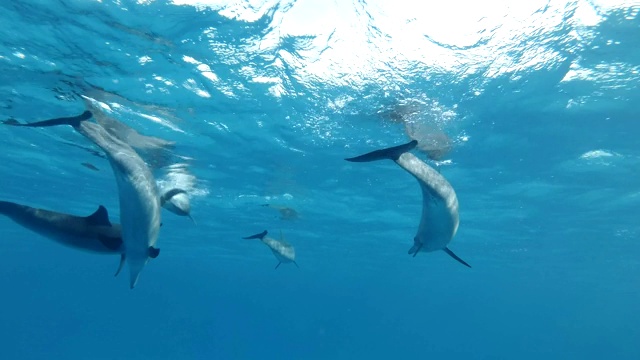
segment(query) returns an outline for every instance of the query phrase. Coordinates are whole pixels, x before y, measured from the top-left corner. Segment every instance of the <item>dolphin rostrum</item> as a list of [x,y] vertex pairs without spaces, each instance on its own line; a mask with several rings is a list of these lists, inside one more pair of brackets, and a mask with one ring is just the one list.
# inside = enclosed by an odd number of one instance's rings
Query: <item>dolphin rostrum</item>
[[419,251],[430,252],[442,250],[459,262],[468,267],[472,267],[452,252],[447,246],[451,241],[456,233],[459,224],[458,203],[457,197],[453,188],[447,180],[435,170],[409,152],[416,147],[418,141],[414,140],[406,144],[374,151],[360,156],[344,159],[353,162],[366,162],[387,159],[392,160],[409,173],[418,181],[422,191],[423,204],[420,224],[412,246],[408,253],[415,257]]
[[130,269],[130,287],[134,288],[142,270],[150,258],[156,258],[159,254],[159,250],[155,246],[158,237],[161,221],[160,200],[154,177],[144,161],[128,144],[113,136],[99,124],[87,121],[93,116],[89,110],[77,116],[57,118],[33,123],[21,124],[9,124],[16,126],[39,127],[46,127],[60,125],[70,125],[81,134],[93,142],[105,152],[110,163],[115,176],[118,188],[120,208],[120,218],[125,257]]
[[293,246],[286,242],[282,236],[282,231],[280,240],[277,240],[266,236],[267,234],[267,230],[262,231],[264,232],[258,234],[247,237],[243,237],[243,239],[259,239],[266,245],[270,248],[274,255],[279,261],[275,268],[276,269],[283,263],[294,263],[298,268],[298,264],[295,261],[295,250]]
[[121,260],[116,275],[117,276],[124,264],[124,250],[121,232],[121,225],[110,223],[107,209],[101,204],[94,213],[88,216],[79,216],[42,209],[6,201],[0,201],[0,214],[7,217],[25,228],[65,246],[89,252],[104,254],[121,254]]

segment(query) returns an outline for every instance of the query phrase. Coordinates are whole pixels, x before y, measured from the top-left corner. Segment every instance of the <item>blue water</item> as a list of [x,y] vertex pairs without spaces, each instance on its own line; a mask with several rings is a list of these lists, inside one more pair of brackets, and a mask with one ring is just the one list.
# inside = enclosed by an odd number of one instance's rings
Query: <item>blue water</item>
[[[640,143],[637,105],[640,101],[640,5],[631,1],[530,1],[525,5],[507,1],[481,5],[470,0],[437,5],[407,1],[325,2],[320,0],[231,2],[207,1],[24,0],[0,2],[0,120],[33,121],[83,112],[82,94],[109,105],[116,119],[144,134],[177,142],[171,162],[184,165],[154,169],[160,184],[180,185],[189,192],[195,223],[164,210],[158,246],[162,253],[146,266],[135,289],[129,290],[128,274],[114,278],[119,256],[93,254],[66,248],[0,216],[0,359],[572,359],[640,359],[640,226],[637,219],[640,208]],[[35,129],[0,126],[0,199],[77,215],[89,215],[101,204],[108,208],[112,222],[119,222],[117,190],[112,170],[97,148],[69,127]],[[452,148],[436,164],[455,189],[460,203],[460,227],[449,248],[474,267],[465,268],[442,252],[407,255],[419,221],[422,200],[417,182],[391,161],[350,164],[342,159],[410,140],[397,113],[412,104],[416,110],[402,118],[446,136]],[[296,250],[299,269],[287,263],[274,270],[277,261],[266,246],[240,238],[266,230],[278,238],[280,230]],[[299,217],[282,220],[277,209],[261,206],[266,203],[294,208]],[[425,152],[413,152],[426,161]]]

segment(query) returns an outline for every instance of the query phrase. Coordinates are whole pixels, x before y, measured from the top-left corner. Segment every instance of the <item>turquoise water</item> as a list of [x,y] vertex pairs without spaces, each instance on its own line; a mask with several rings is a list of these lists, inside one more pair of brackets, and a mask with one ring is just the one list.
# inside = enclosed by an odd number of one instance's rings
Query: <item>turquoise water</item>
[[[66,248],[0,216],[0,359],[414,359],[640,359],[639,262],[640,150],[637,104],[640,100],[640,4],[632,1],[530,1],[525,5],[507,1],[479,5],[471,1],[419,5],[410,1],[326,2],[320,0],[228,2],[222,1],[133,1],[27,0],[0,3],[0,120],[34,121],[84,112],[81,94],[110,107],[113,117],[143,134],[176,142],[175,150],[153,169],[161,187],[177,186],[189,192],[194,222],[164,210],[159,240],[160,256],[147,264],[135,289],[129,290],[128,275],[113,278],[119,256],[94,254]],[[113,222],[120,222],[114,174],[99,150],[70,127],[37,129],[0,126],[0,199],[85,217],[104,204]],[[449,247],[473,267],[465,268],[442,252],[408,255],[420,219],[421,197],[417,182],[391,161],[348,163],[344,158],[409,141],[406,126],[419,141],[438,135],[439,161],[428,161],[425,151],[412,152],[440,170],[456,190],[460,206],[460,228]],[[266,230],[277,239],[280,231],[295,248],[298,267],[287,263],[274,270],[277,260],[265,245],[240,238]],[[295,209],[297,218],[282,218],[275,205]]]

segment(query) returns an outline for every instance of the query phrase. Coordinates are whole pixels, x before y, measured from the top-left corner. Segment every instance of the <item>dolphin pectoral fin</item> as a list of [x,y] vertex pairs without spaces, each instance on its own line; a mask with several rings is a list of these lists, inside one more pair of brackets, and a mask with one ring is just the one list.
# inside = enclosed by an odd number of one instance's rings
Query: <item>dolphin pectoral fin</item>
[[456,255],[449,249],[445,247],[443,250],[444,251],[450,256],[462,264],[470,268],[471,268],[471,266],[463,260]]
[[109,220],[108,216],[108,212],[106,208],[104,206],[100,205],[96,211],[92,214],[86,217],[85,218],[88,223],[95,226],[112,226],[112,225]]
[[148,250],[149,250],[149,257],[154,259],[157,258],[160,252],[160,249],[150,246]]
[[421,249],[423,245],[422,243],[416,243],[409,249],[408,254],[413,254],[413,256],[414,258]]
[[413,256],[414,258],[421,249],[423,245],[423,243],[417,239],[419,238],[417,237],[418,236],[414,237],[414,245],[409,249],[408,254],[413,254]]
[[104,246],[110,250],[114,251],[114,252],[120,249],[123,244],[122,238],[116,237],[99,236],[98,239]]
[[188,218],[192,220],[191,221],[195,224],[193,225],[197,225],[197,224],[194,218],[189,214],[187,214]]
[[61,125],[70,125],[76,128],[83,121],[90,119],[93,115],[90,111],[86,111],[81,114],[77,116],[69,117],[64,117],[47,120],[36,122],[23,124],[15,122],[5,122],[6,125],[16,126],[31,127],[47,127]]
[[298,264],[296,263],[298,262],[293,261],[293,264],[298,268],[299,268]]
[[409,151],[413,149],[417,146],[418,142],[416,140],[412,140],[411,142],[401,145],[393,147],[377,150],[355,157],[345,159],[346,161],[355,162],[367,162],[385,159],[396,160],[404,153]]
[[258,239],[262,240],[267,234],[268,233],[267,230],[265,230],[261,233],[257,234],[247,237],[243,237],[243,239]]
[[281,262],[280,262],[275,266],[274,270],[277,269],[278,269],[278,268],[281,264]]
[[124,252],[123,254],[121,254],[120,262],[117,270],[115,274],[114,273],[114,277],[117,277],[118,275],[121,271],[124,266],[126,257],[125,256]]

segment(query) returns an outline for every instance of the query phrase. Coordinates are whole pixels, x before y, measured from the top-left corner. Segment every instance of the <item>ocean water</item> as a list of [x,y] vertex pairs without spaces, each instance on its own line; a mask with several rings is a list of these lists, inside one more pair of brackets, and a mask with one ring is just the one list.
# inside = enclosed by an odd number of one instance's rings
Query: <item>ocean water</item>
[[[640,4],[636,1],[450,1],[446,2],[293,0],[285,1],[22,0],[0,2],[0,119],[21,123],[79,114],[85,109],[81,95],[96,100],[115,119],[143,134],[175,142],[175,148],[159,157],[146,156],[161,189],[180,187],[189,193],[194,221],[163,210],[159,240],[160,256],[147,264],[135,289],[129,289],[128,272],[114,278],[119,255],[94,254],[65,247],[0,216],[0,359],[605,359],[640,359],[640,181],[640,128],[637,108],[640,98]],[[113,223],[119,223],[119,204],[113,171],[100,150],[70,127],[24,128],[0,125],[0,199],[84,217],[104,204]],[[344,158],[407,142],[413,137],[430,148],[412,152],[437,169],[454,186],[460,205],[460,227],[449,247],[473,267],[465,268],[441,251],[408,256],[422,208],[419,183],[391,161],[348,163]],[[241,239],[267,229],[274,238],[282,235],[295,247],[297,265],[281,264],[260,242]],[[277,207],[293,209],[298,216],[283,217]]]

